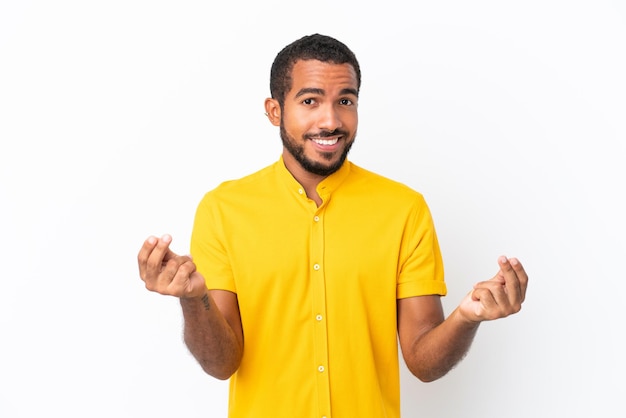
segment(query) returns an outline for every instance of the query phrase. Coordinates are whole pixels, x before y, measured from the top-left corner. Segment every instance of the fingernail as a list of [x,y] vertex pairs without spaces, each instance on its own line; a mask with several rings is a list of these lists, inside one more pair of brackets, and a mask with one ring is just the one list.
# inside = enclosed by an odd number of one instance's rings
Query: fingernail
[[153,236],[150,236],[147,240],[148,243],[151,244],[155,244],[156,240],[157,239]]
[[162,239],[163,241],[168,243],[171,242],[172,238],[169,234],[166,234],[162,236]]

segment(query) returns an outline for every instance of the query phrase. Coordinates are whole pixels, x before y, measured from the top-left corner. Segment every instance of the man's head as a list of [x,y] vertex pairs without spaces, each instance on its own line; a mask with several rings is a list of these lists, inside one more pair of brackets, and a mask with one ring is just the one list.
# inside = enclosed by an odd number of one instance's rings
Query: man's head
[[301,38],[284,48],[277,56],[272,67],[270,85],[272,98],[266,99],[265,107],[268,117],[273,124],[280,127],[280,133],[284,148],[283,157],[288,168],[296,178],[298,173],[315,175],[324,177],[339,169],[345,160],[356,135],[358,121],[357,104],[361,80],[360,68],[355,56],[343,43],[327,36],[316,34]]
[[270,75],[270,89],[271,97],[277,100],[281,107],[283,106],[286,93],[292,88],[292,70],[295,63],[300,60],[315,60],[326,63],[337,64],[348,64],[352,66],[355,72],[357,81],[357,93],[360,88],[361,82],[361,76],[360,67],[355,55],[345,44],[331,37],[318,34],[314,34],[305,36],[284,47],[277,55],[272,65]]

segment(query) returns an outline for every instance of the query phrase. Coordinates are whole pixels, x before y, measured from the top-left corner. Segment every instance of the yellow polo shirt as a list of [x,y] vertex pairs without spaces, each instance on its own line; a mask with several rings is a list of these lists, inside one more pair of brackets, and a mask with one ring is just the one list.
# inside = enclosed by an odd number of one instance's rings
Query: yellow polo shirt
[[278,162],[242,179],[226,182],[206,194],[198,205],[191,242],[191,251],[198,269],[206,277],[207,288],[228,290],[237,293],[244,334],[244,351],[241,365],[230,381],[229,418],[349,418],[395,418],[400,416],[400,398],[396,310],[396,299],[429,294],[446,295],[441,255],[431,215],[422,195],[406,186],[365,170],[348,161],[336,172],[320,183],[317,190],[324,203],[319,207],[307,197],[302,186],[288,172],[281,158]]

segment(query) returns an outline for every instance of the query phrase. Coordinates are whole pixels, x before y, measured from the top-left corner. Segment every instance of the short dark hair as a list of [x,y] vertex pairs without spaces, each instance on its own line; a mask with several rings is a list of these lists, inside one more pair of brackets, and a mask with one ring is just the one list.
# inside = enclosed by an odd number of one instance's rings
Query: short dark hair
[[294,64],[300,60],[316,60],[327,63],[340,64],[349,64],[354,68],[357,79],[357,92],[359,91],[361,83],[361,76],[360,67],[355,55],[345,44],[329,36],[318,34],[311,34],[303,37],[293,42],[282,49],[276,57],[272,65],[270,75],[270,87],[271,97],[277,100],[282,108],[284,104],[285,96],[292,86],[292,79],[291,75]]

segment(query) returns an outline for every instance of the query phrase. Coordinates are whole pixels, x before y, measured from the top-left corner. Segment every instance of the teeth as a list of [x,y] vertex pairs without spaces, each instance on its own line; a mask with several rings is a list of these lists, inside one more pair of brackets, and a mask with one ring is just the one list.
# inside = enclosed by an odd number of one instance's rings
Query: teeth
[[334,138],[336,139],[328,139],[330,140],[322,139],[313,139],[314,142],[321,145],[333,145],[337,143],[338,142],[338,138]]

